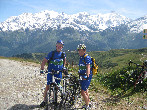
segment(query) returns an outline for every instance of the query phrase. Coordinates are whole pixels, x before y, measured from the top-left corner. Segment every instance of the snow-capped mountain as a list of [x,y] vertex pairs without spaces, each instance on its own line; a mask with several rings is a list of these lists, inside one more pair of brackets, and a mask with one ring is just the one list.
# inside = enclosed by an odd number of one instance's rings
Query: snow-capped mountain
[[85,43],[87,47],[87,51],[104,51],[112,49],[129,49],[142,48],[147,47],[147,41],[141,37],[143,37],[143,32],[142,34],[143,29],[147,28],[147,15],[139,18],[135,20],[132,20],[124,16],[118,14],[114,12],[110,13],[104,14],[91,15],[85,12],[81,12],[76,14],[70,15],[64,13],[60,13],[52,11],[46,11],[48,10],[33,14],[31,13],[24,13],[18,16],[14,16],[9,18],[5,21],[0,23],[0,56],[9,56],[17,54],[25,53],[48,52],[48,48],[50,50],[54,49],[54,44],[57,39],[62,39],[65,43],[66,46],[63,48],[66,50],[75,50],[78,44]]
[[135,33],[143,32],[143,29],[147,29],[147,15],[143,16],[145,17],[141,17],[135,20],[134,20],[131,22],[127,24],[130,29],[130,32]]
[[63,13],[65,12],[60,13],[46,10],[41,12],[33,14],[31,13],[24,13],[18,16],[13,16],[9,18],[5,21],[0,23],[0,31],[9,31],[9,30],[13,31],[21,29],[25,29],[24,30],[28,28],[31,30],[39,28],[39,29],[46,30],[49,28],[58,29],[62,29],[66,27],[70,27],[76,29],[76,30],[85,31],[97,32],[102,31],[108,28],[113,27],[120,26],[118,25],[124,24],[128,26],[130,30],[130,32],[137,33],[141,32],[146,26],[147,28],[147,15],[143,17],[139,18],[135,20],[132,20],[122,15],[120,15],[114,12],[109,13],[105,14],[100,14],[100,13],[96,15],[91,15],[86,12],[81,12],[76,14],[70,15]]
[[89,31],[101,31],[106,29],[109,27],[113,27],[118,26],[121,24],[125,24],[132,21],[132,20],[126,17],[113,12],[112,13],[104,14],[91,15],[85,12],[81,12],[76,14],[70,15],[68,15],[64,13],[60,13],[46,10],[39,13],[31,14],[33,13],[24,13],[18,16],[13,16],[9,18],[5,21],[0,23],[0,29],[3,31],[11,30],[12,31],[29,28],[31,30],[38,28],[45,30],[49,29],[47,28],[52,28],[56,29],[58,28],[63,29],[61,28],[69,27],[82,31],[86,30]]

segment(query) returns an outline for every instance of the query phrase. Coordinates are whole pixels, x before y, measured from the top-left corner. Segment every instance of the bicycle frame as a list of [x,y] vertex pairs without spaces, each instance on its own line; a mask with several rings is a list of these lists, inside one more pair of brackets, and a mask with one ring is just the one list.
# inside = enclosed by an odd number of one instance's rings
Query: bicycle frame
[[[68,81],[66,80],[70,79],[66,77],[64,78],[58,78],[53,75],[58,74],[59,74],[60,71],[52,71],[47,73],[52,75],[52,83],[51,81],[50,85],[47,95],[48,93],[48,97],[47,98],[49,99],[48,102],[51,102],[49,103],[54,105],[54,109],[56,108],[60,108],[59,109],[63,107],[63,103],[62,105],[63,101],[67,95],[67,89]],[[63,83],[62,89],[59,88],[61,87],[58,87],[62,85],[57,85],[57,84],[55,80],[61,80]],[[61,96],[61,100],[58,104],[57,100],[58,96],[57,97],[58,90],[61,94],[60,98]],[[53,100],[51,97],[51,92],[53,92]],[[70,77],[69,75],[68,77]],[[57,106],[58,105],[60,106]]]

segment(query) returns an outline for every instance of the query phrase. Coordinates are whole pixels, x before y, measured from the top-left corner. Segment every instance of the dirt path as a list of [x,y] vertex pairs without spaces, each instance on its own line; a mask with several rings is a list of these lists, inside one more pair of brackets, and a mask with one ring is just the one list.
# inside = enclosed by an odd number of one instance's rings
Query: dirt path
[[[18,109],[27,110],[31,108],[32,109],[38,109],[39,105],[43,99],[43,93],[46,82],[45,76],[41,76],[39,72],[40,72],[40,65],[38,64],[26,62],[21,62],[12,60],[4,59],[0,59],[0,110],[4,110],[9,109],[9,110]],[[93,101],[92,100],[92,104],[94,109],[98,109],[97,103]],[[78,105],[74,105],[79,108],[81,105],[76,104]],[[82,101],[79,102],[82,104]],[[78,99],[81,100],[83,99]]]
[[37,79],[39,78],[43,80],[44,78],[38,74],[39,72],[39,65],[27,63],[17,62],[19,61],[14,61],[6,59],[0,59],[0,110],[3,110],[10,109],[18,107],[19,108],[23,107],[27,109],[29,106],[34,105],[34,106],[39,104],[42,98],[42,90],[44,89],[43,87],[44,85]]
[[[26,62],[22,62],[5,59],[0,59],[0,110],[26,110],[33,109],[38,110],[39,105],[43,99],[43,94],[44,88],[46,83],[44,82],[46,81],[45,76],[41,76],[39,72],[40,70],[40,65],[38,64]],[[101,91],[100,91],[97,93],[91,92],[90,95],[92,97],[93,101],[92,100],[93,110],[112,110],[116,109],[117,110],[121,109],[126,110],[126,109],[133,110],[135,105],[128,105],[127,101],[123,102],[125,103],[118,102],[121,103],[116,106],[114,106],[108,105],[110,100],[110,96],[108,94]],[[79,107],[82,105],[75,105]]]

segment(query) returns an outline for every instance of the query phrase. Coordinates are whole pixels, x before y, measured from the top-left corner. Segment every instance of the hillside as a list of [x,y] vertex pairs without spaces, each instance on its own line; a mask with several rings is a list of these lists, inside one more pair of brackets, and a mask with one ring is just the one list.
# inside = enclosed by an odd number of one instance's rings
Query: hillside
[[81,43],[84,43],[87,47],[87,51],[107,51],[113,49],[135,49],[147,47],[147,40],[142,37],[143,36],[142,32],[140,33],[127,33],[127,30],[124,30],[125,26],[124,28],[114,31],[110,29],[106,29],[105,31],[97,33],[87,32],[89,31],[80,32],[71,28],[66,28],[62,30],[57,30],[49,29],[44,31],[40,30],[31,31],[30,29],[23,31],[23,30],[11,32],[0,32],[0,55],[3,56],[9,56],[25,53],[45,53],[54,49],[55,49],[55,44],[58,39],[62,39],[64,41],[65,45],[64,50],[76,50],[77,46]]
[[[45,76],[41,76],[39,73],[40,68],[40,64],[33,63],[28,61],[32,60],[30,61],[40,62],[43,58],[43,57],[47,55],[46,53],[42,54],[43,53],[34,53],[32,54],[24,54],[18,55],[16,56],[10,59],[2,57],[0,59],[0,72],[1,70],[0,79],[0,86],[1,84],[0,91],[0,109],[9,109],[7,110],[19,109],[26,110],[31,109],[35,109],[37,110],[43,98],[42,95],[45,85]],[[99,110],[103,109],[107,110],[114,109],[127,109],[132,110],[136,109],[139,110],[146,109],[146,92],[141,92],[133,94],[128,94],[125,96],[117,98],[113,97],[113,96],[108,88],[103,86],[98,83],[98,80],[94,79],[97,77],[94,77],[90,87],[90,95],[92,102],[93,106],[93,110]],[[102,51],[89,52],[87,53],[97,59],[96,60],[96,61],[99,65],[99,75],[104,74],[108,72],[112,69],[117,70],[117,68],[120,68],[127,65],[129,59],[137,63],[142,64],[142,60],[143,61],[147,59],[147,48],[142,48],[144,49],[122,49],[118,50]],[[74,64],[78,64],[78,54],[75,52],[66,52],[67,54],[67,58],[69,62],[75,61]],[[15,58],[15,57],[20,57],[25,59],[21,59]]]
[[[147,59],[147,48],[143,48],[139,49],[113,49],[109,51],[95,51],[87,52],[89,55],[95,58],[97,63],[101,69],[107,69],[111,67],[122,67],[128,64],[129,61],[131,60],[137,63],[142,64],[143,61]],[[22,53],[24,54],[20,54],[13,56],[16,57],[27,59],[33,60],[38,62],[42,62],[40,61],[48,54],[46,53]],[[66,52],[67,60],[69,63],[70,65],[73,61],[74,65],[77,65],[79,61],[79,57],[78,52],[74,51],[72,52],[68,52],[68,51]]]
[[59,13],[51,11],[46,10],[39,13],[32,14],[30,13],[24,13],[18,16],[8,18],[6,21],[0,23],[0,56],[11,56],[24,53],[45,53],[49,51],[54,49],[56,41],[60,39],[64,41],[65,45],[64,49],[74,51],[79,43],[84,43],[87,47],[87,51],[107,51],[113,49],[136,49],[143,48],[147,47],[147,40],[142,38],[144,37],[142,32],[145,27],[146,29],[147,19],[147,15],[134,20],[132,20],[124,16],[120,15],[116,13],[109,13],[105,14],[91,15],[85,12],[78,13],[73,15],[68,15],[64,13]]

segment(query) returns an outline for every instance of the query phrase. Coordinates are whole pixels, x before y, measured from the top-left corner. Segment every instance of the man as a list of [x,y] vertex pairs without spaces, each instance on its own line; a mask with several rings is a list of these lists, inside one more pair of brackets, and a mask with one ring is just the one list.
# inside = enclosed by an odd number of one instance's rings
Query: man
[[[44,58],[41,64],[41,69],[40,73],[43,73],[44,67],[47,62],[48,62],[48,72],[50,72],[53,70],[58,71],[63,70],[64,66],[65,68],[66,61],[66,57],[65,53],[62,52],[63,46],[64,46],[64,42],[62,40],[58,40],[60,41],[57,41],[56,45],[56,49],[55,51],[51,51],[47,56],[47,57]],[[44,100],[40,105],[40,107],[44,107],[46,104],[45,100],[46,101],[47,92],[49,88],[49,86],[52,81],[52,75],[49,73],[47,75],[47,83],[44,93]],[[55,74],[55,77],[60,78],[62,78],[62,72],[59,72],[59,74]],[[60,80],[55,80],[58,85],[60,82]]]
[[80,84],[81,86],[81,94],[85,102],[86,106],[85,108],[88,110],[89,108],[90,110],[90,104],[89,106],[90,101],[89,97],[88,88],[90,84],[92,77],[92,71],[91,67],[92,69],[92,64],[91,57],[86,54],[86,46],[83,44],[79,44],[81,45],[78,45],[77,49],[80,57],[79,64],[79,75],[81,78]]

